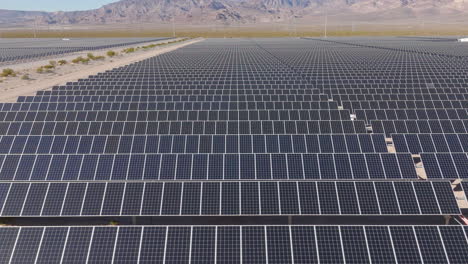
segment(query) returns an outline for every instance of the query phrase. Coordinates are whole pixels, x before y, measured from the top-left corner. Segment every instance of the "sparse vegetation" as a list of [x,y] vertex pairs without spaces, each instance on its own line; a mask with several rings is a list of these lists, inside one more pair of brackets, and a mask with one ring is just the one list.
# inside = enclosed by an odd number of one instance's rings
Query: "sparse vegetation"
[[66,65],[67,63],[67,61],[65,60],[60,60],[59,59],[58,64],[62,66],[62,65]]
[[81,57],[78,57],[72,60],[72,63],[78,64],[81,63],[86,64],[91,60],[88,58],[84,58],[80,56]]
[[109,57],[113,57],[117,55],[117,53],[116,52],[111,50],[112,51],[109,51],[105,54]]
[[36,70],[37,73],[44,73],[44,69],[42,65],[40,68],[39,66]]
[[57,62],[52,60],[48,62],[50,63],[49,64],[53,66],[56,66],[57,64]]
[[42,67],[47,70],[51,70],[55,68],[55,67],[56,66],[52,65],[48,64],[50,65],[46,65]]
[[87,56],[88,59],[91,60],[103,60],[106,58],[103,56],[94,56],[94,54],[90,53],[88,53]]
[[124,53],[128,53],[126,54],[131,53],[135,52],[135,48],[131,47],[133,48],[128,48],[123,50],[122,52]]
[[28,74],[25,74],[21,76],[21,80],[30,80],[30,78]]
[[13,69],[7,68],[5,69],[3,69],[2,73],[0,75],[2,77],[16,77],[16,75],[17,75]]

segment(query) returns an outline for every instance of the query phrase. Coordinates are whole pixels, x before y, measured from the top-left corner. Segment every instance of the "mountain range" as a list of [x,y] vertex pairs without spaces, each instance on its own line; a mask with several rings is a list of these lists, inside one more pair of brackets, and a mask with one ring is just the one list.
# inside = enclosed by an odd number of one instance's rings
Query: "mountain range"
[[440,17],[450,17],[456,20],[468,20],[468,0],[441,0],[122,0],[117,2],[105,5],[97,9],[84,11],[62,12],[53,12],[0,10],[0,24],[7,25],[100,25],[146,23],[169,23],[173,21],[180,24],[204,24],[208,23],[227,24],[252,24],[290,21],[293,19],[299,21],[309,21],[326,13],[330,15],[346,17],[352,16],[357,19],[377,20],[381,19],[432,18],[436,15]]

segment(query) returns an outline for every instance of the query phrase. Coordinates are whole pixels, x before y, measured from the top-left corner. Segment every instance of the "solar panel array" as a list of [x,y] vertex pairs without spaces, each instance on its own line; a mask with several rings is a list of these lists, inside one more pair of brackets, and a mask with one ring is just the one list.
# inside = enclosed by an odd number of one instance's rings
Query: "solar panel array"
[[3,241],[0,259],[1,263],[113,263],[291,263],[464,263],[468,257],[468,246],[459,242],[466,240],[467,229],[460,226],[285,226],[261,226],[152,226],[88,227],[84,226],[70,227],[13,227],[0,229]]
[[[468,178],[468,98],[464,48],[448,39],[415,39],[393,38],[369,39],[249,39],[207,40],[155,57],[39,92],[34,96],[19,97],[16,103],[0,103],[0,216],[21,223],[57,221],[64,226],[3,227],[0,231],[5,243],[0,250],[0,262],[19,263],[36,262],[58,263],[79,262],[223,263],[460,263],[468,259],[468,231],[459,226],[418,225],[423,216],[443,224],[446,216],[457,217],[462,214],[451,180]],[[192,222],[198,217],[214,221],[224,219],[235,225],[197,226]],[[335,221],[343,225],[295,225],[292,219]],[[345,225],[355,218],[362,224],[378,224],[382,220],[400,224],[384,226]],[[110,218],[125,224],[115,227],[92,225]],[[141,220],[164,225],[126,225],[130,217],[134,223]],[[271,225],[271,217],[278,217],[291,225]],[[182,221],[187,225],[175,226],[170,220]],[[457,46],[449,52],[440,47]]]
[[34,59],[59,55],[76,52],[104,49],[110,49],[123,46],[136,45],[144,43],[158,41],[167,39],[169,38],[117,38],[73,39],[65,41],[61,39],[50,39],[46,38],[40,39],[8,39],[2,38],[0,41],[0,64],[5,63],[15,63],[32,60]]

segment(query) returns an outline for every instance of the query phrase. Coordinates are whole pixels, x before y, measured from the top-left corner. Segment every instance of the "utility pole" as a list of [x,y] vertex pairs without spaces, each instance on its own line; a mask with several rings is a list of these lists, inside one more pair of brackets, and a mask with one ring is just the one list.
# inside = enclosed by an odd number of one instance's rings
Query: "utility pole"
[[326,6],[325,9],[325,23],[324,34],[324,38],[327,38],[327,34],[328,20],[328,12]]
[[297,37],[297,27],[296,18],[294,12],[293,13],[293,20],[294,26],[293,24],[294,28],[294,37]]
[[177,37],[176,36],[175,21],[174,21],[175,19],[175,15],[173,15],[172,20],[172,24],[173,38]]
[[34,31],[33,29],[34,38],[37,38],[37,17],[35,17],[34,22]]

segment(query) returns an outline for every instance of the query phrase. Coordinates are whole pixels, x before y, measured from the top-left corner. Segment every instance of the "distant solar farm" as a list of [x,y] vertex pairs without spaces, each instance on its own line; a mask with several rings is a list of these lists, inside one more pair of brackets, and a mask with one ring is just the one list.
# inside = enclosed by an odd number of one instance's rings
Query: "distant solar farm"
[[47,38],[39,39],[10,39],[0,38],[0,63],[8,63],[28,61],[33,59],[44,58],[51,56],[62,55],[75,52],[88,51],[104,49],[110,49],[123,46],[143,44],[144,43],[163,40],[166,38],[103,38],[69,39],[51,39]]
[[[396,37],[389,38],[209,39],[151,58],[19,98],[16,103],[0,103],[0,215],[7,226],[0,228],[0,263],[316,263],[466,263],[468,259],[467,195],[468,187],[468,47],[455,39],[431,37]],[[63,42],[62,50],[130,44],[124,40],[96,40],[84,42]],[[60,53],[52,41],[32,41],[30,56],[41,56],[38,46]],[[4,58],[19,58],[13,40],[2,51]]]

